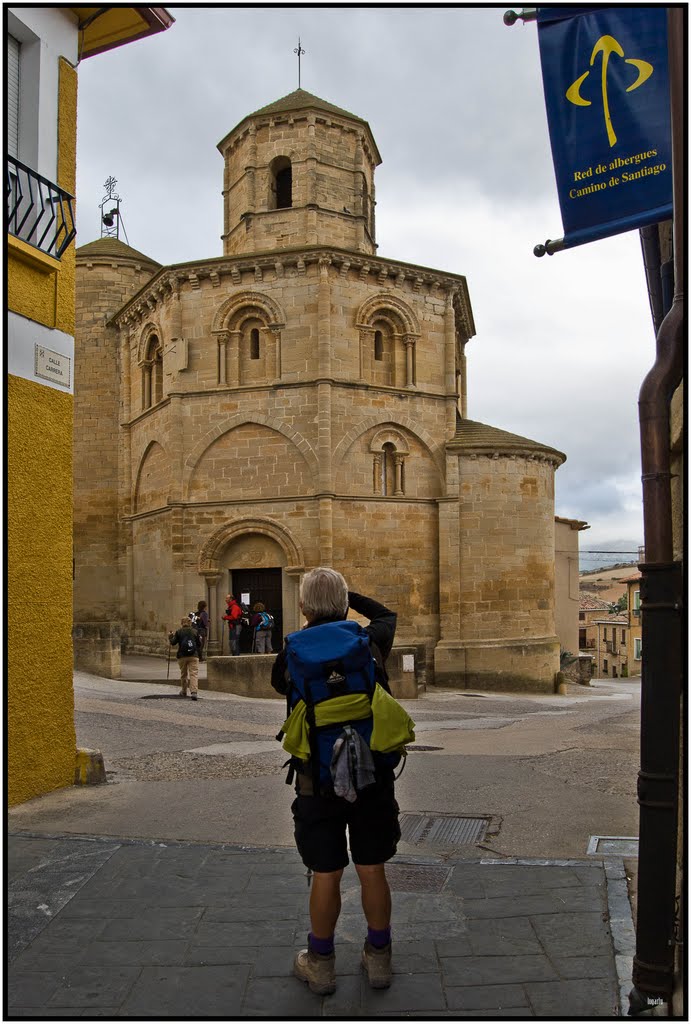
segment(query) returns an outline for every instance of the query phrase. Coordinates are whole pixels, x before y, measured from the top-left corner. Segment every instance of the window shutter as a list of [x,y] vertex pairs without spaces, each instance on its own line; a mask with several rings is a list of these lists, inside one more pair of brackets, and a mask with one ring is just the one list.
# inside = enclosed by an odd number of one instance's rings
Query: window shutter
[[19,156],[19,112],[20,90],[20,42],[8,33],[7,38],[7,83],[8,121],[7,140],[8,154],[16,158]]

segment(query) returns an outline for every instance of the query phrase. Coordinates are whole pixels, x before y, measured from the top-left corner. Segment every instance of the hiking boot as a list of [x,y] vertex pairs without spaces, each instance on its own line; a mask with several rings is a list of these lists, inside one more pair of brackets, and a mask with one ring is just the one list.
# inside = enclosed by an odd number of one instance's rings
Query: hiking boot
[[362,954],[362,964],[367,974],[370,986],[375,989],[381,989],[390,987],[392,977],[392,947],[390,941],[385,947],[379,948],[374,947],[366,939]]
[[296,977],[308,983],[310,990],[314,993],[320,995],[327,995],[333,993],[336,987],[335,974],[335,953],[328,955],[322,955],[305,948],[296,954],[293,968],[293,972]]

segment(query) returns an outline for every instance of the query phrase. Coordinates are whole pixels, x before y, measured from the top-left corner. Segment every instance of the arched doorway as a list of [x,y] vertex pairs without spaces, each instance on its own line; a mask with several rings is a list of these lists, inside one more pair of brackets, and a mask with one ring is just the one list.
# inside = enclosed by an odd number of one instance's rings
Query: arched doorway
[[[252,568],[250,569],[232,569],[229,573],[229,586],[236,599],[251,610],[257,601],[263,603],[267,611],[274,617],[275,625],[272,634],[272,648],[275,652],[280,649],[283,633],[282,568]],[[243,629],[240,638],[240,653],[251,653],[253,637],[250,629]]]
[[[272,647],[278,651],[284,634],[298,629],[301,621],[299,607],[299,580],[304,567],[302,553],[288,531],[269,520],[257,518],[231,523],[219,529],[208,539],[200,553],[199,572],[206,578],[210,612],[215,627],[209,645],[209,654],[227,654],[229,650],[227,627],[221,618],[225,611],[225,597],[230,592],[242,603],[243,594],[249,608],[259,600],[274,617],[275,625],[272,635]],[[241,653],[250,653],[253,635],[246,629],[241,636]]]

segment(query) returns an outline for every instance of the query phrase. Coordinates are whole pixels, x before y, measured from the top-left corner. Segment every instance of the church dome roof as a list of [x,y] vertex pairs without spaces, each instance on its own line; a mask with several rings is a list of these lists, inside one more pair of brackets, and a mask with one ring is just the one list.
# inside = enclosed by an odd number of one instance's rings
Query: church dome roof
[[532,452],[541,453],[557,459],[559,464],[566,462],[566,455],[551,447],[515,434],[469,419],[458,418],[455,437],[447,443],[447,450],[472,454],[520,454]]
[[247,115],[219,142],[217,148],[222,152],[225,144],[247,121],[255,118],[281,114],[299,110],[310,109],[320,111],[348,119],[364,126],[369,135],[377,163],[381,163],[381,157],[377,150],[370,126],[366,120],[305,90],[298,89]]
[[300,88],[293,92],[259,109],[248,116],[252,117],[262,115],[306,108],[316,108],[354,120],[364,123],[363,119]]
[[158,262],[122,242],[118,239],[106,236],[76,248],[76,257],[87,258],[122,260],[129,260],[139,263],[143,262],[157,268],[161,266]]

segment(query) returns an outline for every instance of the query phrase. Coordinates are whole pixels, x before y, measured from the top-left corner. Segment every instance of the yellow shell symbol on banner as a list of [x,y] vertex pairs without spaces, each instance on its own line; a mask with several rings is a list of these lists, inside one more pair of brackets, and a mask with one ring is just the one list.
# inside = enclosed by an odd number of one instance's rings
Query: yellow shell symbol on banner
[[[612,124],[609,107],[607,73],[610,56],[614,54],[625,59],[625,63],[632,65],[638,70],[638,77],[625,91],[630,92],[642,85],[653,73],[653,66],[648,62],[631,58],[624,58],[624,50],[615,38],[609,35],[604,35],[599,38],[594,47],[590,59],[591,68],[595,65],[597,55],[602,53],[601,84],[604,117],[610,148],[618,141]],[[570,86],[565,95],[567,100],[578,106],[591,106],[591,101],[583,98],[580,91],[582,85],[589,76],[591,71],[587,71]]]

